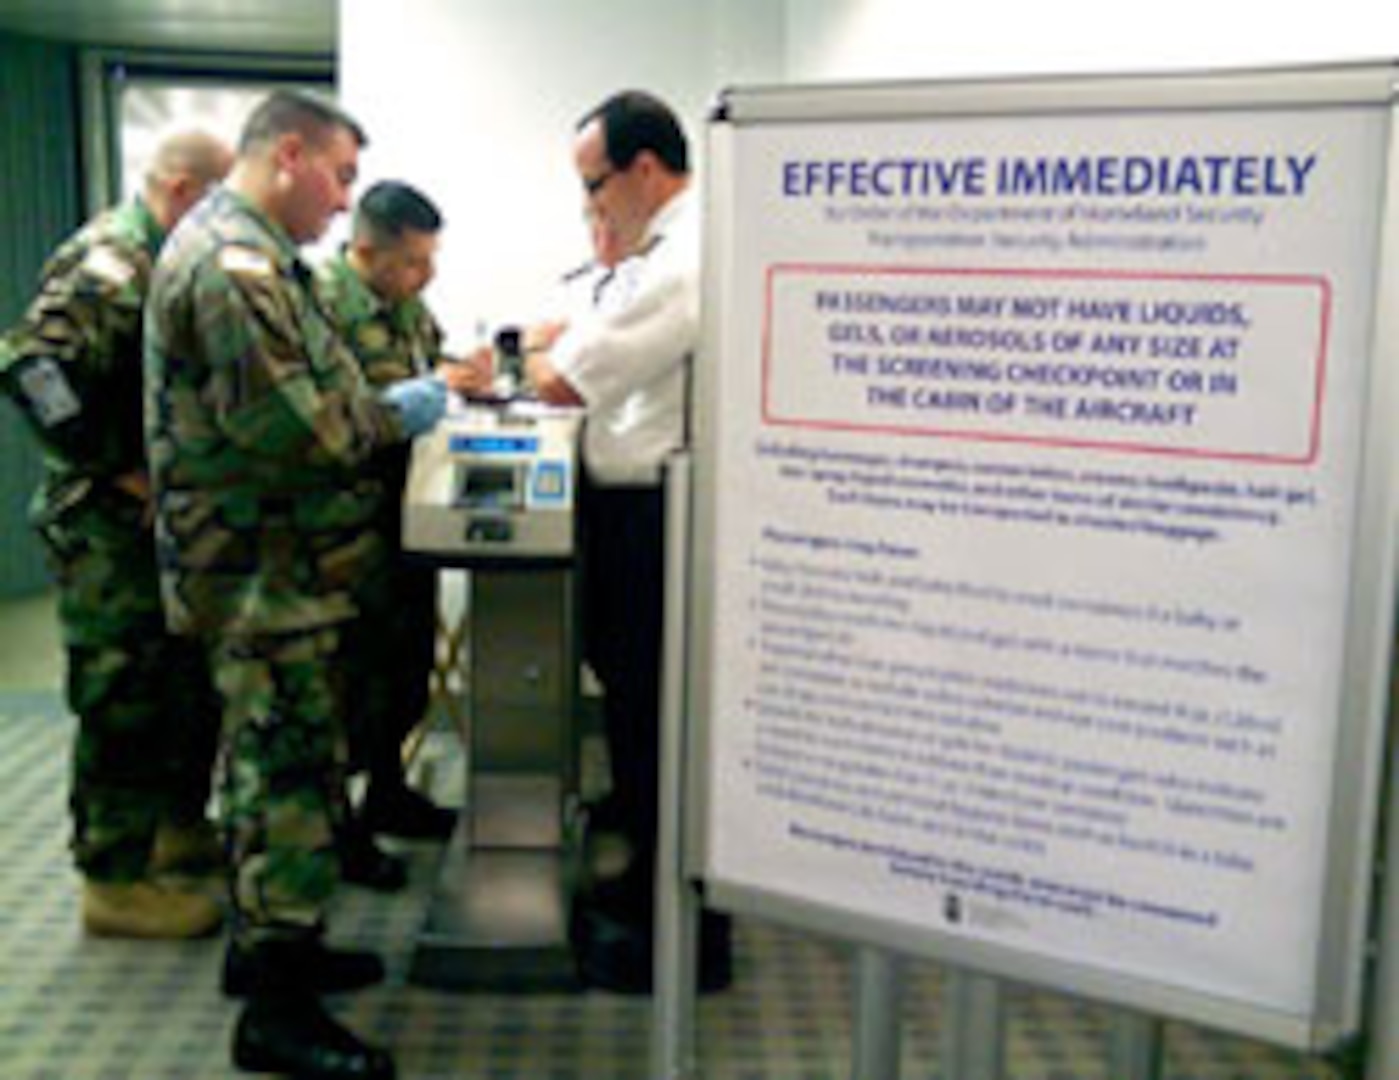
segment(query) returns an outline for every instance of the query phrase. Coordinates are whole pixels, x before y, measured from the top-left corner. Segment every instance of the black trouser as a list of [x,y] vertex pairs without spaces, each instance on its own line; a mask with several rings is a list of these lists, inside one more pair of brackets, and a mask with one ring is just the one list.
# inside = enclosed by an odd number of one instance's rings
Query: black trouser
[[654,864],[658,807],[659,723],[664,595],[664,498],[660,487],[601,487],[584,479],[581,491],[585,656],[605,691],[604,713],[613,784],[625,834],[641,867]]

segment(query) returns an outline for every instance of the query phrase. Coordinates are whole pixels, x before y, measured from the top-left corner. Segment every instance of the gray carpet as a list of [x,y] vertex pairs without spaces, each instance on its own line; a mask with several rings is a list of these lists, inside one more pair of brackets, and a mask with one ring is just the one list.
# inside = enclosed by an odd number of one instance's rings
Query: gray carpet
[[[236,1008],[217,991],[220,943],[139,943],[85,939],[78,926],[77,883],[66,852],[66,769],[73,724],[52,694],[0,694],[0,822],[4,831],[0,907],[0,1080],[218,1080],[239,1075],[227,1065],[227,1043]],[[648,1002],[598,993],[523,996],[434,992],[406,984],[405,975],[441,854],[432,846],[403,847],[411,859],[412,885],[390,899],[353,889],[343,890],[335,915],[336,937],[383,951],[391,970],[387,985],[336,1002],[335,1009],[353,1028],[393,1048],[403,1080],[620,1080],[647,1075]],[[776,928],[739,920],[736,987],[700,1005],[701,1076],[718,1080],[845,1080],[849,1077],[848,984],[844,950]],[[1108,1080],[1103,1060],[1104,1018],[1100,1010],[1053,995],[1015,990],[1010,995],[1008,1073],[1017,1080]],[[1166,1076],[1171,1080],[1323,1080],[1331,1074],[1318,1064],[1257,1044],[1174,1025],[1168,1027]],[[939,977],[935,968],[917,969],[905,1000],[904,1078],[937,1078]],[[439,761],[435,776],[449,775],[452,763]]]

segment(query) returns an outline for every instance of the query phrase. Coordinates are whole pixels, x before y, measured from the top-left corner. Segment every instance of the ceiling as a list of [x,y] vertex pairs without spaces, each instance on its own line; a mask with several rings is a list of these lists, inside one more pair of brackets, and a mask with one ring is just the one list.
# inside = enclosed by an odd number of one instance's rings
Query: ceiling
[[46,39],[90,45],[266,54],[297,53],[333,54],[336,46],[338,0],[0,0],[0,30]]

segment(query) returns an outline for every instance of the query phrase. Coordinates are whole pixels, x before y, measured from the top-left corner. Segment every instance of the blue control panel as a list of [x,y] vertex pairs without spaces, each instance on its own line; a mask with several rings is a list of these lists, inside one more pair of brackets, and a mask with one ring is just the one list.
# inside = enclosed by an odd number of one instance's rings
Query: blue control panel
[[457,454],[510,455],[533,454],[538,452],[541,440],[535,436],[522,436],[491,434],[452,434],[449,443],[449,452]]

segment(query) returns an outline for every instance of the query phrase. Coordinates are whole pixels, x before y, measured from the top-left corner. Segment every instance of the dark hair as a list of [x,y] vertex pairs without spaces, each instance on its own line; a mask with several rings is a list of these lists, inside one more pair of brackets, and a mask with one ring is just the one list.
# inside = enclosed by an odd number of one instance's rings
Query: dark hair
[[366,190],[357,204],[354,215],[353,232],[356,239],[364,239],[377,247],[396,243],[407,230],[430,233],[437,233],[442,226],[442,216],[436,205],[423,193],[409,184],[397,181],[379,181]]
[[584,116],[577,125],[580,131],[595,119],[601,122],[608,160],[618,169],[628,169],[641,151],[651,151],[669,172],[685,176],[689,171],[688,144],[678,119],[672,109],[658,98],[643,91],[629,90],[614,94]]
[[277,90],[270,94],[256,106],[245,122],[238,144],[238,153],[243,154],[289,133],[299,133],[308,143],[319,145],[336,127],[348,130],[360,147],[367,146],[368,139],[358,122],[332,102],[318,96],[299,90]]

